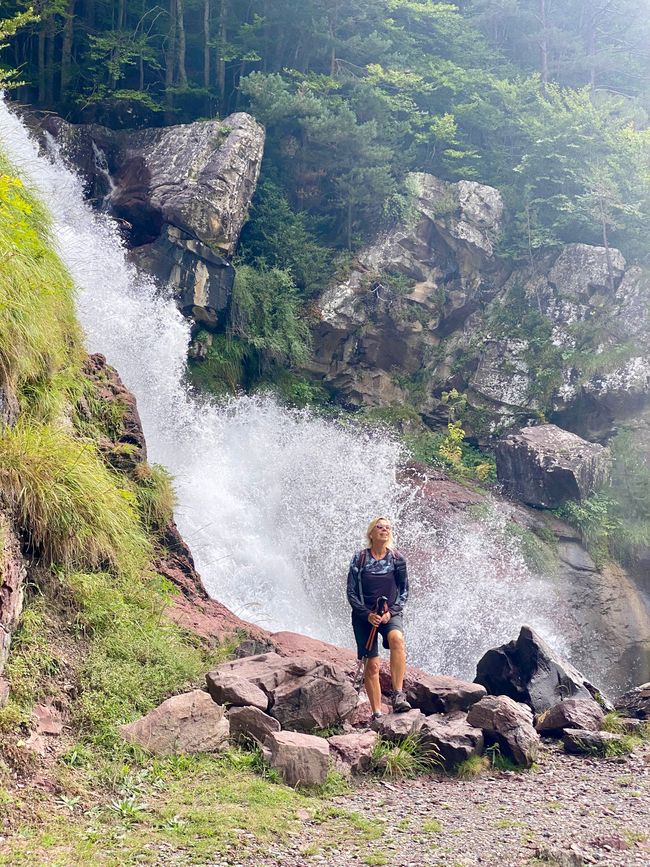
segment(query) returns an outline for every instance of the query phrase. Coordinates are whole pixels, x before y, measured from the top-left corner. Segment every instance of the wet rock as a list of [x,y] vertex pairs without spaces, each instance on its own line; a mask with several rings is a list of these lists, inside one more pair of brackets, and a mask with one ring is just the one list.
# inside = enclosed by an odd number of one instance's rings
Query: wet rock
[[228,713],[231,739],[235,742],[252,739],[263,746],[268,735],[281,729],[280,723],[275,719],[257,708],[252,707],[232,707]]
[[617,711],[624,712],[627,716],[645,720],[650,719],[650,682],[639,686],[627,692],[616,700],[615,707]]
[[489,695],[471,707],[467,717],[468,725],[481,729],[485,732],[487,742],[496,743],[505,748],[516,763],[524,767],[531,767],[537,758],[539,749],[539,736],[533,726],[533,714],[528,706],[514,701],[505,695],[497,696]]
[[384,715],[371,723],[372,727],[380,736],[386,740],[398,743],[402,741],[408,736],[419,732],[425,720],[425,716],[419,709],[413,709],[403,713],[391,713]]
[[545,424],[523,429],[520,433],[508,435],[496,444],[497,476],[506,493],[530,505],[550,509],[558,508],[568,500],[581,500],[587,498],[607,479],[609,468],[609,451],[602,446],[588,442],[554,425]]
[[357,732],[334,736],[328,738],[331,754],[334,758],[335,766],[346,775],[356,775],[369,772],[372,768],[373,762],[373,751],[378,739],[376,731]]
[[602,755],[607,755],[609,751],[624,747],[624,736],[604,731],[595,731],[580,729],[565,729],[563,737],[564,747],[567,752],[575,754]]
[[264,143],[264,129],[246,113],[236,113],[222,120],[199,121],[189,124],[150,129],[113,131],[98,125],[72,125],[52,115],[45,119],[44,128],[58,139],[67,158],[79,168],[91,195],[103,202],[124,226],[137,262],[176,292],[182,309],[209,327],[217,325],[227,305],[234,275],[230,260],[235,250],[258,179]]
[[267,738],[265,745],[269,752],[269,763],[272,768],[280,773],[284,781],[290,786],[305,785],[317,785],[324,782],[328,773],[330,751],[328,742],[323,738],[296,732],[281,731],[272,733]]
[[515,701],[527,703],[536,714],[540,714],[567,698],[600,699],[600,703],[610,708],[603,696],[584,676],[552,650],[548,644],[530,627],[523,625],[517,640],[490,650],[482,657],[477,666],[476,682],[483,685],[491,695],[507,695]]
[[566,701],[560,702],[538,716],[535,723],[536,730],[541,734],[561,734],[566,728],[598,731],[604,718],[604,712],[600,705],[591,699],[567,699]]
[[224,714],[224,708],[214,702],[207,692],[196,690],[170,698],[142,718],[119,728],[124,739],[141,747],[151,753],[161,755],[181,753],[214,752],[226,748],[229,736],[229,723]]
[[427,716],[419,731],[419,736],[424,752],[428,751],[432,757],[439,755],[442,766],[447,770],[452,770],[459,764],[473,755],[482,755],[484,746],[484,738],[482,730],[469,724],[467,720],[467,714],[459,711],[455,711],[449,714],[439,714]]
[[582,244],[570,244],[563,248],[549,273],[548,282],[565,296],[570,296],[579,300],[589,300],[595,292],[615,290],[624,274],[626,262],[621,252],[613,247],[608,251],[611,264],[611,274],[608,262],[608,254],[606,248]]
[[209,672],[206,676],[207,688],[215,703],[229,706],[242,707],[251,706],[265,712],[268,708],[269,700],[266,693],[249,681],[237,676],[219,672]]

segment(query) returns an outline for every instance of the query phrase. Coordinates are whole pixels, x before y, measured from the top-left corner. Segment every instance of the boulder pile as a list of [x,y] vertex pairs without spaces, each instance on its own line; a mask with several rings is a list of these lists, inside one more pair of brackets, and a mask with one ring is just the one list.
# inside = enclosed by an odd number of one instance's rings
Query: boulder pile
[[[285,656],[273,651],[237,658],[219,665],[205,675],[207,688],[172,697],[140,719],[121,728],[124,738],[154,753],[220,751],[230,743],[257,745],[268,763],[289,786],[323,784],[331,767],[348,776],[365,773],[377,767],[376,750],[379,740],[394,747],[414,739],[421,756],[438,769],[451,772],[468,759],[488,752],[522,768],[530,768],[537,760],[541,736],[562,738],[567,752],[609,755],[625,748],[625,734],[602,731],[610,704],[579,672],[553,652],[533,630],[524,625],[517,640],[487,652],[478,664],[476,683],[471,684],[449,677],[435,677],[410,668],[405,688],[414,707],[406,713],[387,713],[372,721],[367,702],[361,701],[352,685],[346,652],[329,647],[323,656],[294,652],[301,641],[287,641],[295,655]],[[638,718],[617,720],[620,732],[633,732],[647,713],[648,684],[621,698],[620,703]],[[308,648],[316,654],[318,643],[311,641]]]

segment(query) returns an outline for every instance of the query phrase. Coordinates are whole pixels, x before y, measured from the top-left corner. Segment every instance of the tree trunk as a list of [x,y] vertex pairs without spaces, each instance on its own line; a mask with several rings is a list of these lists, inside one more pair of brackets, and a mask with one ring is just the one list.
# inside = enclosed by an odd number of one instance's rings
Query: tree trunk
[[186,88],[188,84],[188,79],[186,69],[186,39],[184,17],[184,0],[177,0],[177,31],[178,35],[177,42],[177,54],[178,82],[180,86]]
[[176,32],[177,28],[176,17],[176,4],[177,0],[169,0],[169,28],[164,48],[165,70],[165,90],[166,120],[169,124],[173,119],[173,95],[172,91],[175,81],[176,45]]
[[75,0],[68,0],[67,10],[66,11],[61,56],[61,74],[60,78],[61,96],[64,99],[70,83],[71,60],[72,54],[73,31],[75,8]]
[[38,104],[45,104],[46,88],[46,71],[45,66],[46,62],[45,58],[46,54],[45,50],[46,42],[46,22],[42,20],[39,25],[38,36],[37,58],[38,66]]
[[206,89],[210,88],[211,78],[211,68],[210,45],[211,32],[210,19],[210,0],[204,0],[203,9],[203,82]]
[[218,89],[220,100],[220,111],[223,116],[225,112],[226,63],[224,57],[224,53],[227,35],[227,0],[221,0],[219,18],[219,29],[218,34],[220,46],[217,59],[217,77]]
[[599,206],[601,219],[603,242],[606,254],[606,260],[608,272],[608,287],[610,292],[613,292],[614,288],[614,283],[613,266],[608,234],[608,223],[606,211],[602,198],[599,201]]
[[540,40],[542,93],[545,94],[549,80],[548,53],[548,29],[547,6],[547,0],[540,0],[540,17],[541,29]]
[[45,71],[45,102],[51,107],[54,101],[54,68],[55,46],[55,33],[54,18],[51,14],[46,21]]

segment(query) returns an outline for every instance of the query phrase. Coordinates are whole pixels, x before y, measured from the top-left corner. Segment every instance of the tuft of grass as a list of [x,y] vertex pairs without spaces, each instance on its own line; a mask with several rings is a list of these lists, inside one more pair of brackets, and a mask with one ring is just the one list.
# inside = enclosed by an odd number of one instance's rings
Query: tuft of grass
[[373,752],[373,762],[376,768],[383,776],[402,777],[409,778],[441,768],[443,763],[438,752],[430,748],[424,750],[421,741],[416,734],[411,734],[398,744],[387,741],[381,738],[376,742]]
[[619,712],[615,711],[609,711],[604,717],[599,728],[603,731],[616,734],[623,734],[625,730],[624,726],[620,723],[621,716]]
[[382,852],[378,851],[369,853],[362,858],[362,863],[371,867],[382,867],[389,864],[389,858]]
[[145,462],[137,465],[133,473],[136,483],[136,495],[139,512],[144,525],[151,532],[161,531],[171,520],[176,502],[176,496],[173,486],[172,476],[166,468],[158,464],[150,465]]
[[455,770],[456,775],[461,779],[472,779],[481,775],[490,769],[490,759],[486,756],[473,755],[460,763]]
[[16,176],[13,169],[0,150],[0,376],[19,392],[31,382],[47,379],[50,374],[81,363],[82,347],[81,332],[75,316],[73,283],[57,255],[50,240],[50,219],[45,209]]
[[11,505],[33,551],[46,562],[60,563],[69,568],[110,568],[134,576],[143,570],[151,555],[150,545],[140,525],[134,496],[122,485],[119,477],[105,466],[91,441],[77,439],[61,428],[53,425],[30,424],[21,420],[14,428],[0,428],[0,488]]
[[442,833],[443,829],[443,825],[439,820],[435,819],[431,819],[423,823],[422,830],[427,833],[436,834]]

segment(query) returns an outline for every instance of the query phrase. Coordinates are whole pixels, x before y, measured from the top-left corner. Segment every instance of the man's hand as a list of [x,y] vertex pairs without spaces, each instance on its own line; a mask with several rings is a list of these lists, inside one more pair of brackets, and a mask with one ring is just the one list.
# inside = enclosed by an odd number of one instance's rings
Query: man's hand
[[386,611],[384,615],[382,617],[380,623],[385,624],[389,622],[391,618],[391,615],[389,611]]
[[370,624],[374,627],[379,625],[383,622],[385,622],[382,616],[375,612],[371,612],[368,616],[368,620]]

